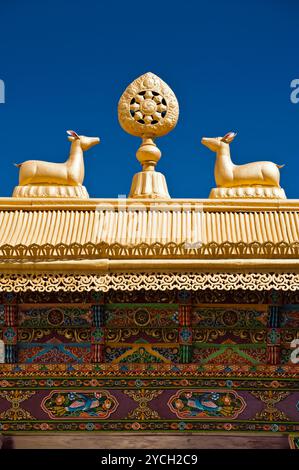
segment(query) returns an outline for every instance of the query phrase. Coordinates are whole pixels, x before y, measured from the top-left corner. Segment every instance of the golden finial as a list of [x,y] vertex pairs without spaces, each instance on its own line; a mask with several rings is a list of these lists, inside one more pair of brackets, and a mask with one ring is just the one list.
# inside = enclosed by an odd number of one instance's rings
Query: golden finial
[[155,167],[161,156],[161,152],[154,142],[155,138],[160,137],[168,133],[176,126],[179,115],[179,106],[176,98],[173,92],[166,83],[153,73],[148,72],[135,80],[129,85],[119,100],[118,109],[118,116],[121,127],[130,134],[142,138],[142,142],[136,154],[138,160],[142,166],[142,172],[138,173],[134,176],[129,197],[136,198],[170,198],[165,178],[161,173],[155,172]]

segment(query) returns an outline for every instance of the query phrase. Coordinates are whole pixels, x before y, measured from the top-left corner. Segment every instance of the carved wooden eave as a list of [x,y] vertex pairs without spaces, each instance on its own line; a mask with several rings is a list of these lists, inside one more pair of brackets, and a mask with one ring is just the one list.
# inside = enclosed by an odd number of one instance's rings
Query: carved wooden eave
[[113,289],[127,290],[148,289],[162,290],[171,289],[234,289],[267,290],[271,289],[294,290],[299,288],[299,200],[248,199],[220,200],[205,199],[137,200],[93,199],[81,200],[75,199],[1,198],[0,206],[0,290],[5,291],[106,290]]

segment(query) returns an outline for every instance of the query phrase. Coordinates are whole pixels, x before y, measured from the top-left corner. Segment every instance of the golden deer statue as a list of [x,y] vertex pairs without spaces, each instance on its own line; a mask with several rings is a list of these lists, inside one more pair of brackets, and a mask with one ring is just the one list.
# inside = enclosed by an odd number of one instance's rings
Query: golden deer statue
[[15,165],[20,168],[19,179],[19,185],[42,184],[73,185],[71,186],[82,185],[84,177],[84,167],[83,152],[100,142],[99,137],[93,137],[79,136],[75,131],[67,131],[69,141],[71,141],[71,145],[69,157],[64,163],[57,163],[34,160],[29,160]]
[[[237,133],[229,132],[224,137],[208,138],[202,138],[201,142],[212,151],[216,152],[216,160],[214,172],[217,188],[239,188],[237,196],[243,196],[242,189],[244,187],[248,188],[253,187],[258,187],[257,192],[257,196],[262,196],[271,194],[270,190],[264,192],[259,188],[264,187],[272,188],[273,197],[285,197],[284,193],[280,186],[280,173],[279,169],[285,165],[279,165],[269,161],[261,161],[240,165],[236,165],[232,162],[230,154],[230,144],[234,139]],[[256,196],[251,188],[251,194],[249,190],[250,196]],[[282,192],[280,196],[278,191],[274,188],[279,188]],[[226,194],[225,191],[221,191],[222,196]],[[231,190],[230,195],[234,194]]]
[[73,131],[67,131],[68,139],[71,143],[70,151],[68,159],[63,163],[58,163],[35,160],[29,160],[15,166],[20,167],[19,178],[19,186],[15,187],[12,197],[71,197],[88,198],[88,194],[85,187],[82,185],[84,178],[84,165],[83,152],[100,142],[99,137],[88,137],[80,135]]

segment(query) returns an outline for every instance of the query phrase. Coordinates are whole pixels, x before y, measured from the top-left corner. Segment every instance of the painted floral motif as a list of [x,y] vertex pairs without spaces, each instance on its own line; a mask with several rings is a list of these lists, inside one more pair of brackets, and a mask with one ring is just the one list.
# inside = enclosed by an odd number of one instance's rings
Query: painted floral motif
[[215,391],[195,389],[196,390],[180,390],[168,400],[168,405],[172,412],[180,419],[206,419],[221,418],[225,419],[229,418],[234,419],[245,409],[246,404],[243,398],[233,391]]
[[56,419],[62,418],[67,419],[79,418],[80,419],[87,419],[91,417],[102,419],[106,419],[115,411],[119,404],[115,397],[111,395],[108,391],[103,390],[99,391],[86,391],[82,392],[77,390],[75,391],[52,391],[42,402],[42,408],[51,418]]

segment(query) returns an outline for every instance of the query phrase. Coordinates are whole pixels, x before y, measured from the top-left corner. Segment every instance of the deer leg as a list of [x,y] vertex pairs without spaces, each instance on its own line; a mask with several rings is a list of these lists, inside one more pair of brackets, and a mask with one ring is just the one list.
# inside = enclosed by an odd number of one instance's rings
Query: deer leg
[[23,164],[20,169],[19,180],[19,184],[22,185],[26,185],[31,183],[35,176],[37,171],[36,165],[29,165]]
[[280,174],[278,168],[273,165],[274,166],[262,168],[262,172],[263,180],[265,184],[273,186],[280,187],[279,180],[280,182]]

